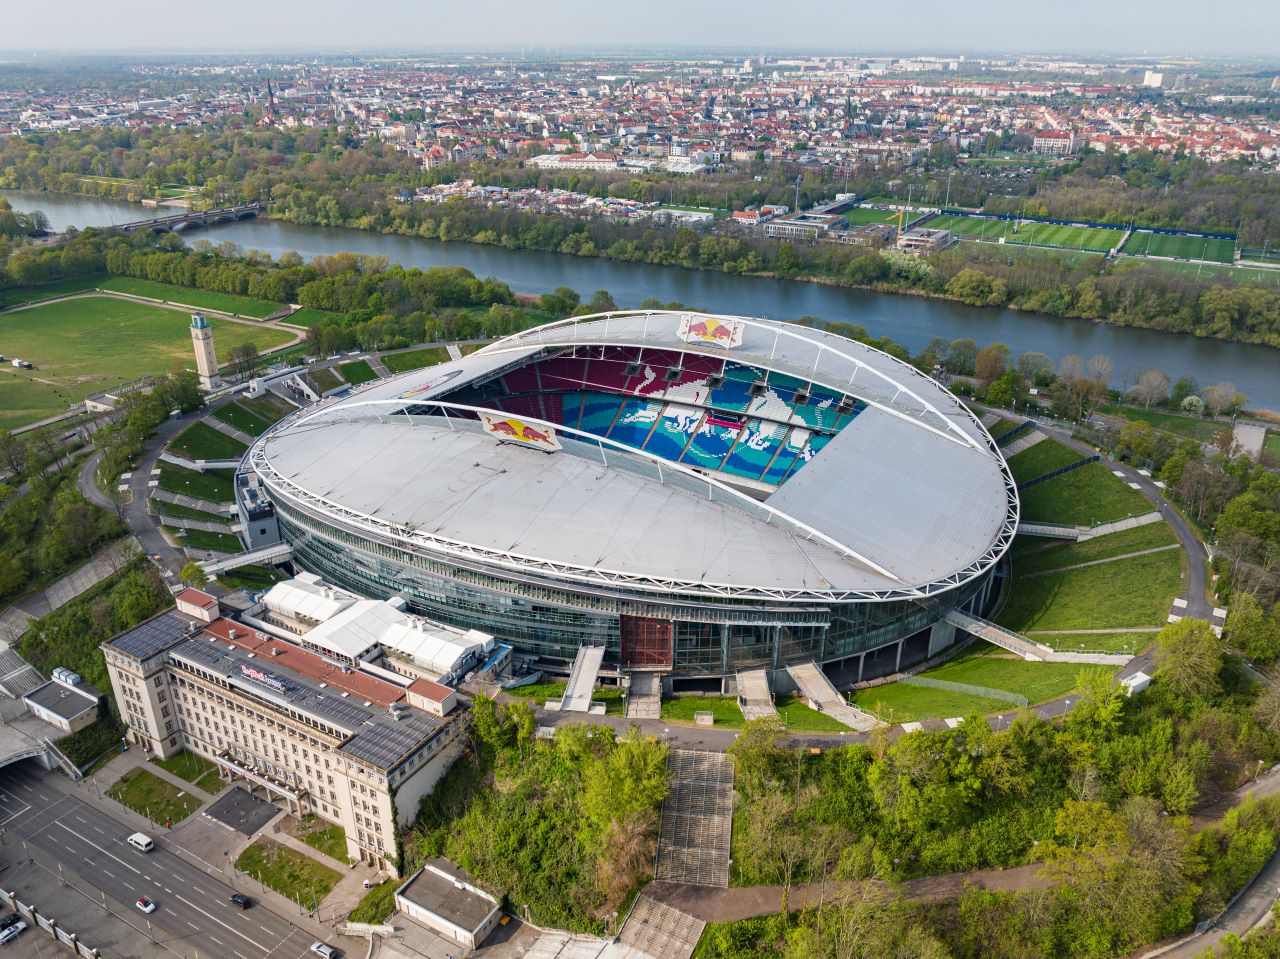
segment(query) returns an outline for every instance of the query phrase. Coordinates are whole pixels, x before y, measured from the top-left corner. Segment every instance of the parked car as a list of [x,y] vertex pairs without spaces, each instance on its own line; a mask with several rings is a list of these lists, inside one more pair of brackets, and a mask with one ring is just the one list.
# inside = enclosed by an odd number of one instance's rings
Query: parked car
[[334,948],[322,942],[317,941],[310,946],[310,952],[325,959],[337,959],[338,953]]
[[137,908],[144,913],[149,914],[154,912],[157,907],[154,901],[144,896],[139,898],[136,903]]
[[248,897],[238,892],[232,894],[229,898],[230,903],[242,909],[248,909],[252,904],[252,900]]
[[0,932],[23,920],[15,913],[11,913],[0,918]]
[[27,927],[27,923],[20,919],[17,922],[12,924],[0,931],[0,944],[7,944],[20,935]]

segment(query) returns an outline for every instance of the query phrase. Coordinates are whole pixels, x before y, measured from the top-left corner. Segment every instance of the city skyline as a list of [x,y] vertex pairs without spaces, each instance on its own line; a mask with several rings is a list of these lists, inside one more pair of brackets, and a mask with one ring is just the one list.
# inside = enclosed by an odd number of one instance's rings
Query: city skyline
[[479,17],[464,9],[441,9],[426,16],[403,0],[381,0],[357,20],[333,0],[322,0],[312,6],[313,15],[301,21],[287,5],[227,0],[216,19],[190,17],[152,0],[126,0],[108,16],[87,0],[68,0],[57,31],[50,31],[46,15],[36,7],[9,12],[5,48],[10,54],[36,51],[93,53],[206,51],[228,53],[269,50],[472,49],[517,51],[658,48],[666,50],[809,50],[848,55],[928,50],[936,53],[1051,52],[1094,55],[1267,57],[1275,54],[1269,39],[1280,31],[1280,8],[1233,0],[1217,5],[1211,19],[1185,0],[1112,5],[1086,0],[1064,17],[1059,7],[1038,10],[1006,0],[988,0],[975,8],[924,0],[907,19],[895,8],[836,7],[810,0],[791,5],[786,22],[777,22],[777,9],[757,0],[737,4],[730,19],[718,5],[700,9],[661,0],[638,19],[628,10],[602,11],[579,0],[554,0],[536,7],[500,2]]

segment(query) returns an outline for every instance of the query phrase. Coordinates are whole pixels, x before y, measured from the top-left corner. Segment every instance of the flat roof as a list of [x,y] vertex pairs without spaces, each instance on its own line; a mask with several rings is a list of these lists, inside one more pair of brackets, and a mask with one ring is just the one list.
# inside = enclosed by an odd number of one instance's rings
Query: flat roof
[[194,621],[172,609],[168,609],[101,644],[118,652],[143,660],[177,643],[192,632]]
[[84,683],[71,687],[54,679],[31,691],[23,697],[24,701],[37,705],[68,721],[76,718],[88,711],[96,709],[102,693],[91,685]]
[[438,858],[432,860],[397,891],[398,896],[459,927],[474,932],[497,906],[497,902],[460,885],[459,881],[474,885],[462,870],[446,860]]

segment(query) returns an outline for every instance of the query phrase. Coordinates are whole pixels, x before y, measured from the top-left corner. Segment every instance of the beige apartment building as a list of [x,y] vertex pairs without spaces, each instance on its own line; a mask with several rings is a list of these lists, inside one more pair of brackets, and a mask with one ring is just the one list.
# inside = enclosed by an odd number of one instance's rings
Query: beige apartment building
[[421,797],[429,793],[452,760],[448,747],[459,730],[453,690],[422,677],[401,676],[368,663],[352,666],[257,629],[219,616],[216,600],[194,589],[179,595],[178,609],[165,611],[102,645],[119,708],[132,741],[154,756],[167,757],[185,748],[214,761],[223,777],[300,815],[311,813],[344,827],[349,855],[397,876],[395,831],[413,820]]

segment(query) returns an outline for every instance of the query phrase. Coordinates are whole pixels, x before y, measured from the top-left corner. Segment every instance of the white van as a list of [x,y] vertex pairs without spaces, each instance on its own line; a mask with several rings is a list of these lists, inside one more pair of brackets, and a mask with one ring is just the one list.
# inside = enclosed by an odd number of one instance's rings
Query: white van
[[127,838],[127,842],[135,848],[143,852],[150,852],[155,846],[154,840],[142,833],[134,833]]

